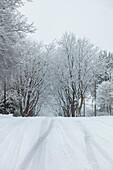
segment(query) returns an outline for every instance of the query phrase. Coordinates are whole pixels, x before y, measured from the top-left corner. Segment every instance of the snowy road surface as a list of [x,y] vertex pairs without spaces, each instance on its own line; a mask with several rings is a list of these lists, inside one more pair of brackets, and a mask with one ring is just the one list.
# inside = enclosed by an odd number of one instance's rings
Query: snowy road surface
[[86,118],[48,118],[44,117],[30,118],[16,118],[9,116],[0,116],[0,170],[113,170],[113,117],[108,117]]

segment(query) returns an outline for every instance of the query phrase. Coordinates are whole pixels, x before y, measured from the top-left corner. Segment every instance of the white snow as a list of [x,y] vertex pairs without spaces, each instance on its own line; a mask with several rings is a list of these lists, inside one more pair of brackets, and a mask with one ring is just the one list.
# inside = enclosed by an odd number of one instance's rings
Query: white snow
[[54,118],[41,117],[29,118],[17,118],[9,116],[0,116],[0,170],[113,170],[113,117],[108,116],[104,117],[88,118],[60,118],[62,117]]

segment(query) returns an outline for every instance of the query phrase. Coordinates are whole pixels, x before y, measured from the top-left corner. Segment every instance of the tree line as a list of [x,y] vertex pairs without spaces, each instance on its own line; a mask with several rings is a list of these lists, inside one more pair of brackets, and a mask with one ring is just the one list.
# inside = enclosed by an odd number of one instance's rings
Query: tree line
[[1,0],[0,5],[0,75],[1,91],[0,96],[0,112],[7,114],[11,113],[15,116],[23,116],[21,117],[35,116],[39,115],[44,108],[50,107],[54,115],[67,117],[84,116],[88,115],[87,107],[88,99],[89,97],[93,102],[93,111],[94,112],[90,111],[90,115],[98,116],[98,111],[105,112],[112,114],[113,99],[112,80],[113,58],[113,54],[105,51],[102,51],[97,47],[91,43],[88,39],[84,38],[77,38],[75,34],[71,33],[64,33],[61,39],[55,41],[48,45],[39,42],[35,42],[26,37],[26,33],[32,33],[36,30],[33,24],[28,24],[26,18],[18,12],[18,8],[24,4],[21,0],[13,0],[9,1],[5,0]]

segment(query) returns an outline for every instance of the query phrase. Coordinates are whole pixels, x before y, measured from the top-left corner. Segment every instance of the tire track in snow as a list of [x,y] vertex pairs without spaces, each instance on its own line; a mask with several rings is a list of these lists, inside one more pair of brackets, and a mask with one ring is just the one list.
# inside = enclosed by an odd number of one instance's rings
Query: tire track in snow
[[113,129],[113,125],[110,124],[100,120],[92,120],[94,121],[98,123],[99,124],[103,124],[101,125],[106,126]]
[[[47,127],[47,119],[46,119],[44,120],[43,120],[40,130],[40,134],[41,134],[45,131],[45,132],[42,136],[38,138],[36,142],[33,146],[32,148],[28,153],[26,157],[22,163],[21,164],[18,170],[28,170],[30,166],[32,163],[33,159],[37,158],[35,157],[37,152],[38,152],[40,147],[41,147],[41,145],[47,137],[53,128],[53,127],[54,120],[53,119],[50,121],[48,129],[46,131],[45,130],[44,124],[46,124],[46,129]],[[41,154],[42,147],[41,149],[39,154]],[[39,160],[36,161],[39,163]],[[31,169],[33,170],[32,166]],[[43,163],[44,165],[44,162]]]
[[[4,128],[3,127],[1,132],[0,130],[0,134],[3,132],[2,138],[0,140],[0,145],[7,140],[8,140],[8,139],[13,133],[17,131],[18,133],[18,131],[21,127],[24,123],[25,125],[25,122],[28,120],[24,120],[23,122],[20,120],[17,121],[16,119],[15,121],[13,121],[9,123],[8,122],[8,126],[7,124]],[[11,125],[13,126],[10,126]],[[16,128],[13,128],[14,127]]]
[[[112,134],[113,130],[113,126],[111,124],[107,123],[104,124],[104,122],[100,120],[95,120],[97,119],[93,120],[94,125],[96,122],[95,133],[98,137],[99,138],[104,141],[108,143],[109,143],[109,146],[110,144],[112,148],[113,142],[111,138],[110,139],[106,138],[105,137],[105,133],[103,135],[103,133],[101,134],[97,127],[99,127],[96,125],[100,125],[98,126],[100,127],[104,126],[102,127],[106,129],[105,130],[104,132],[106,131],[107,135],[109,132],[110,136],[109,134],[110,137],[113,133]],[[107,128],[105,128],[106,125]]]
[[[17,127],[12,131],[11,132],[4,140],[3,145],[0,145],[0,149],[2,149],[2,152],[0,152],[0,157],[2,157],[2,159],[0,159],[0,165],[2,170],[7,170],[5,169],[10,170],[14,169],[16,170],[16,168],[15,168],[18,158],[18,154],[20,150],[21,143],[23,136],[23,128],[26,127],[27,121],[28,121],[26,118],[26,121],[24,121],[19,124],[19,122],[17,122]],[[7,156],[7,155],[11,155],[10,156],[7,161]],[[9,167],[9,165],[11,161],[11,165]],[[4,151],[7,150],[7,152]],[[16,153],[15,151],[16,149]],[[7,162],[7,165],[6,163]]]
[[109,157],[108,153],[100,146],[102,145],[100,145],[94,140],[92,134],[91,136],[89,132],[88,134],[88,129],[84,126],[82,122],[78,121],[76,122],[80,125],[79,126],[84,133],[84,138],[87,152],[87,156],[90,163],[93,169],[96,170],[96,169],[101,170],[100,166],[99,168],[99,163],[97,159],[96,158],[93,148],[96,148],[98,152],[102,155],[103,158],[104,156],[105,160],[107,160],[110,164],[110,169],[108,168],[110,170],[111,170],[111,169],[113,166],[113,159],[110,158],[112,157]]
[[[24,124],[23,126],[22,124],[22,126],[19,133],[20,133],[20,137],[18,137],[18,142],[17,143],[18,145],[16,145],[16,149],[17,147],[18,146],[18,152],[15,163],[15,170],[19,169],[18,168],[18,160],[20,156],[21,150],[22,152],[22,147],[24,143],[24,139],[26,135],[27,131],[28,126],[29,128],[29,123],[30,123],[29,119],[25,121]],[[24,133],[23,131],[24,128]]]
[[[98,169],[99,170],[100,169],[98,161],[96,158],[95,153],[92,146],[93,142],[92,144],[91,137],[90,136],[84,128],[83,127],[84,136],[84,138],[86,147],[88,162],[89,160],[90,164],[94,170]],[[84,127],[82,125],[80,126]]]
[[[67,169],[76,170],[74,169],[79,170],[81,170],[81,164],[82,162],[78,164],[75,164],[75,159],[78,163],[79,162],[81,157],[83,160],[83,163],[85,161],[83,157],[82,157],[82,153],[78,148],[78,146],[76,146],[71,143],[70,136],[68,136],[65,130],[64,131],[65,126],[63,127],[62,123],[59,121],[57,121],[57,126],[59,130],[57,130],[57,133],[59,134],[56,134],[61,136],[61,139],[59,136],[59,140],[62,142],[60,142],[63,150],[67,159],[68,162],[70,162],[70,168]],[[89,169],[91,170],[91,168],[84,164],[84,170],[89,170]],[[71,129],[68,125],[68,127],[71,131],[72,126]],[[65,143],[65,147],[64,145]]]
[[67,147],[64,146],[64,140],[65,142],[69,147],[69,151],[71,149],[70,145],[66,137],[65,136],[63,131],[62,130],[60,123],[57,121],[57,125],[58,129],[56,131],[56,135],[58,140],[59,138],[62,148],[62,150],[67,160],[67,162],[70,162],[70,164],[69,164],[71,169],[73,169],[74,170],[75,168],[73,164],[73,161],[71,156],[68,150],[67,151]]

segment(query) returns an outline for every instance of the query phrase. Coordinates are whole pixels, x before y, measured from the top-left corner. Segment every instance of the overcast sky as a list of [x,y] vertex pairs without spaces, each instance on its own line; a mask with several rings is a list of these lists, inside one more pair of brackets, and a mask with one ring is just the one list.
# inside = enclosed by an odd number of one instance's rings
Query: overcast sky
[[59,39],[65,31],[72,32],[74,32],[77,36],[78,37],[86,37],[91,40],[92,44],[93,43],[100,47],[103,50],[107,50],[113,52],[113,0],[33,0],[33,2],[32,3],[28,3],[23,7],[21,8],[21,12],[27,16],[29,22],[33,21],[38,29],[34,35],[32,35],[33,38],[38,40],[39,41],[44,41],[45,43],[49,43],[55,39]]

